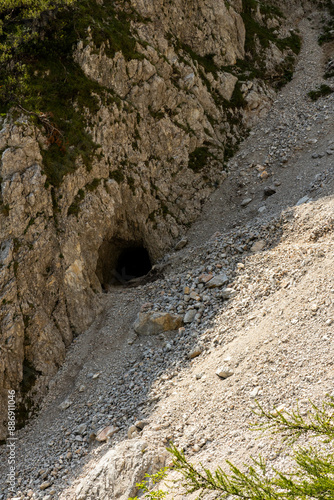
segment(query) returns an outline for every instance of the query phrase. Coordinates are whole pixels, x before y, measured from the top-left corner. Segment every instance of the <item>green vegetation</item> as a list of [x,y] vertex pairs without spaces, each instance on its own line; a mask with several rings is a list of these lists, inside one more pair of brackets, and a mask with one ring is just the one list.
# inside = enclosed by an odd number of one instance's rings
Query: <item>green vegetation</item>
[[[102,103],[107,104],[111,101],[122,104],[118,96],[88,78],[73,57],[73,51],[80,39],[86,45],[93,42],[96,51],[103,47],[106,54],[111,57],[121,50],[126,60],[144,58],[138,50],[136,32],[131,27],[131,21],[146,23],[150,20],[140,16],[131,5],[129,0],[102,3],[96,0],[0,0],[0,113],[5,113],[14,107],[28,115],[44,131],[49,145],[42,153],[44,169],[47,178],[46,187],[52,186],[55,214],[57,210],[55,188],[60,186],[65,175],[75,171],[78,165],[83,163],[89,171],[98,148],[88,131],[92,124],[88,117],[96,115]],[[278,10],[256,0],[243,0],[243,18],[246,28],[246,59],[238,61],[236,66],[227,68],[219,67],[215,61],[214,54],[199,55],[187,44],[170,36],[181,58],[196,61],[202,79],[218,106],[226,110],[242,108],[245,104],[240,83],[236,85],[231,101],[227,101],[213,88],[206,74],[211,73],[216,76],[220,70],[233,72],[241,79],[256,77],[266,78],[265,62],[261,54],[256,55],[257,40],[265,50],[271,41],[281,49],[290,48],[297,53],[300,47],[299,37],[294,34],[282,40],[277,38],[273,30],[261,25],[255,21],[254,15],[259,5],[262,15],[268,18],[282,15]],[[189,167],[198,173],[206,164],[211,154],[205,145],[190,154]],[[280,71],[284,82],[291,77],[293,62],[292,58],[287,67],[284,63]],[[156,120],[163,118],[166,113],[149,108],[150,115]],[[117,170],[109,176],[119,182],[124,180],[123,172]],[[70,206],[69,213],[77,213],[79,198]],[[139,131],[135,132],[133,149],[138,147]],[[193,133],[188,125],[175,123],[189,133]],[[173,77],[176,85],[180,75],[176,67]],[[134,191],[133,181],[129,178],[130,188]],[[2,211],[7,214],[7,209],[3,206]],[[137,124],[141,119],[137,113]]]
[[33,225],[36,219],[35,217],[31,217],[23,233],[25,235],[30,227]]
[[83,200],[85,197],[85,191],[89,191],[90,192],[95,191],[100,184],[101,180],[102,179],[94,178],[92,182],[88,184],[85,185],[84,189],[80,189],[75,197],[73,202],[70,206],[68,210],[67,215],[78,215],[80,211],[80,205]]
[[[170,468],[179,472],[181,476],[180,480],[176,482],[179,494],[182,487],[183,496],[198,492],[201,499],[204,493],[216,492],[216,499],[277,500],[332,500],[334,496],[334,457],[333,453],[334,427],[334,397],[328,397],[321,407],[311,403],[312,407],[306,417],[302,416],[298,408],[290,412],[275,410],[271,412],[265,410],[259,405],[257,415],[265,420],[256,425],[257,428],[268,429],[277,434],[281,435],[290,445],[303,435],[309,435],[317,439],[317,444],[312,446],[297,446],[291,457],[294,462],[294,468],[288,472],[279,471],[267,464],[262,458],[252,459],[251,465],[246,465],[243,471],[228,461],[229,473],[219,467],[213,472],[201,465],[197,467],[190,463],[183,452],[179,450],[172,444],[167,449],[174,459]],[[167,491],[153,489],[155,485],[167,476],[167,468],[152,476],[146,475],[144,481],[136,485],[144,495],[140,498],[159,499],[167,497]],[[321,449],[321,443],[326,443],[326,449]]]
[[[162,499],[166,497],[167,493],[162,491],[163,490],[153,491],[151,490],[151,486],[154,486],[165,478],[167,474],[168,468],[167,466],[159,471],[155,474],[145,474],[144,480],[136,485],[140,489],[142,493],[145,493],[145,496],[140,498],[145,498],[149,499],[154,500]],[[138,500],[138,497],[131,497],[127,500]]]
[[87,191],[95,191],[99,185],[102,179],[94,178],[92,182],[86,185],[85,187]]
[[[293,74],[294,58],[292,54],[288,55],[283,63],[276,70],[276,75],[269,77],[265,63],[264,50],[268,49],[271,42],[275,45],[282,51],[289,49],[295,54],[299,54],[301,47],[301,40],[298,34],[293,32],[287,37],[282,39],[277,36],[275,32],[275,28],[269,28],[264,24],[260,24],[255,18],[255,14],[258,8],[263,16],[267,19],[275,18],[282,18],[283,16],[279,9],[274,6],[254,0],[243,0],[243,8],[242,17],[246,29],[245,50],[245,59],[238,59],[234,66],[223,66],[222,70],[236,75],[242,81],[257,78],[270,81],[271,84],[278,89],[291,80]],[[243,105],[240,102],[236,105]]]
[[92,114],[98,112],[100,100],[109,101],[110,92],[86,77],[80,66],[74,61],[73,50],[78,40],[83,40],[85,44],[92,40],[98,50],[104,43],[106,54],[111,57],[120,49],[126,59],[143,58],[136,50],[136,40],[131,32],[130,23],[132,19],[144,21],[132,8],[122,3],[123,10],[118,9],[114,2],[102,4],[93,0],[14,0],[0,0],[0,113],[7,113],[14,105],[27,114],[45,130],[49,144],[48,149],[43,152],[44,167],[49,184],[57,187],[61,184],[63,176],[75,170],[79,157],[89,170],[97,146],[87,132],[88,122],[85,117],[85,109]]
[[135,182],[133,178],[134,177],[128,176],[127,179],[127,183],[131,190],[134,196],[136,193],[135,186]]
[[324,74],[324,78],[327,79],[333,78],[334,76],[334,69],[333,71],[329,71]]
[[5,216],[9,216],[10,210],[10,208],[8,204],[4,204],[0,203],[0,213]]
[[231,98],[229,102],[230,106],[232,107],[243,108],[246,104],[244,97],[241,90],[241,85],[239,81],[237,81]]
[[123,172],[119,169],[116,170],[109,173],[109,177],[110,179],[114,179],[117,183],[119,183],[123,182],[125,177],[124,176]]
[[79,190],[73,202],[69,208],[67,213],[68,217],[70,215],[78,215],[80,210],[80,204],[83,199],[84,199],[85,195],[85,193],[83,189],[79,189]]
[[[188,45],[178,39],[174,39],[174,47],[177,52],[183,51],[184,53],[188,54],[193,61],[197,61],[199,65],[203,67],[207,73],[211,72],[215,77],[220,68],[216,64],[214,61],[215,54],[210,54],[203,56],[198,54]],[[173,36],[169,35],[170,40]]]
[[301,47],[301,42],[299,36],[293,32],[290,36],[283,39],[278,38],[275,33],[275,28],[269,28],[266,26],[260,24],[253,18],[258,6],[259,6],[261,14],[265,15],[267,18],[278,17],[282,17],[281,12],[276,8],[255,0],[242,0],[243,6],[242,16],[246,29],[245,51],[250,53],[254,53],[256,39],[259,41],[262,47],[268,48],[271,42],[277,46],[281,50],[289,48],[295,53],[298,54]]
[[267,17],[271,18],[275,16],[278,18],[283,18],[285,17],[282,12],[278,7],[274,5],[270,5],[261,3],[260,6],[260,11],[262,15],[266,15]]
[[189,154],[189,160],[188,167],[194,171],[196,173],[198,173],[207,165],[208,161],[214,155],[208,150],[210,149],[206,146],[196,148],[192,153]]
[[324,45],[323,44],[334,40],[334,5],[332,1],[333,0],[324,0],[326,1],[320,3],[321,6],[327,9],[330,17],[327,23],[326,21],[322,33],[319,37],[318,41],[320,45]]
[[[150,115],[156,120],[160,120],[165,117],[165,113],[161,111],[160,110],[156,111],[153,110],[151,105],[149,105],[148,108]],[[139,138],[139,134],[138,134],[136,138]],[[137,129],[136,130],[137,132]]]
[[[297,33],[292,33],[287,37],[280,40],[275,33],[275,28],[269,28],[258,23],[253,17],[259,4],[261,13],[266,15],[267,18],[275,17],[282,17],[280,11],[276,8],[255,0],[243,0],[243,10],[242,17],[245,25],[246,31],[245,49],[246,55],[245,60],[237,62],[238,67],[251,77],[266,79],[266,74],[265,59],[262,55],[256,48],[257,41],[263,49],[269,48],[270,42],[277,46],[282,51],[290,49],[296,54],[300,53],[301,45],[301,40]],[[278,81],[277,87],[281,86],[292,77],[293,59],[290,57],[281,67],[279,72],[282,76],[283,82]]]
[[309,92],[308,93],[309,98],[310,97],[312,101],[316,101],[317,100],[321,97],[324,97],[329,95],[334,92],[334,89],[329,86],[325,84],[322,84],[319,88],[318,90],[313,90]]

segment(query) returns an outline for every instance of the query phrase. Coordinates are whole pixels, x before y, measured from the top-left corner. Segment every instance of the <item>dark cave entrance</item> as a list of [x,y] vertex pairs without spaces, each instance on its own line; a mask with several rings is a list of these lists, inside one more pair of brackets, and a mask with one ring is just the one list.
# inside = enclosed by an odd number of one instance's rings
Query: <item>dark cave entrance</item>
[[128,242],[120,240],[110,242],[105,240],[99,250],[99,255],[96,272],[103,289],[107,290],[110,285],[126,285],[129,281],[146,275],[153,268],[148,250],[141,243]]
[[120,254],[117,261],[116,272],[126,281],[138,277],[144,276],[150,271],[152,267],[149,255],[147,250],[143,247],[131,247],[129,248],[125,248]]

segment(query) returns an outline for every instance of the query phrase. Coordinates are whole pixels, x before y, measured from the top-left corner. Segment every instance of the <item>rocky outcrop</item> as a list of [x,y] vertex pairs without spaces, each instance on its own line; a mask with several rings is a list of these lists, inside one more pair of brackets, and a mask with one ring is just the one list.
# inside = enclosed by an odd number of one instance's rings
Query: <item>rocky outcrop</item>
[[[61,157],[52,159],[52,176],[44,158],[53,137],[43,121],[39,127],[31,119],[35,114],[15,109],[2,122],[0,137],[1,164],[0,247],[1,268],[0,293],[0,350],[0,415],[6,415],[7,389],[16,389],[20,415],[27,417],[27,408],[42,397],[51,378],[64,360],[65,352],[73,337],[87,328],[100,310],[99,293],[110,284],[120,251],[126,247],[139,246],[147,249],[153,263],[157,260],[199,213],[204,200],[226,177],[225,166],[245,129],[266,112],[274,95],[274,90],[260,79],[261,73],[274,80],[284,74],[292,59],[287,33],[272,14],[253,12],[260,33],[271,33],[274,25],[277,33],[265,44],[259,35],[254,35],[254,53],[260,57],[251,63],[257,70],[254,74],[243,64],[249,55],[247,31],[247,1],[197,0],[190,4],[181,0],[166,1],[132,0],[131,5],[139,14],[131,23],[131,31],[136,41],[136,58],[124,55],[121,50],[110,56],[106,42],[97,47],[89,31],[85,40],[79,40],[74,49],[74,58],[89,79],[97,83],[102,90],[95,96],[99,104],[94,112],[84,107],[80,111],[85,120],[86,130],[97,146],[93,160],[88,166],[79,154],[60,182],[53,181],[63,168]],[[1,426],[0,439],[6,436],[5,426]]]
[[154,474],[164,467],[167,457],[167,453],[163,448],[154,452],[147,449],[147,442],[135,440],[133,441],[126,441],[112,449],[100,460],[96,466],[79,484],[76,489],[75,496],[78,500],[90,500],[103,498],[112,500],[116,499],[125,500],[136,495],[138,489],[135,483],[140,483],[146,474]]

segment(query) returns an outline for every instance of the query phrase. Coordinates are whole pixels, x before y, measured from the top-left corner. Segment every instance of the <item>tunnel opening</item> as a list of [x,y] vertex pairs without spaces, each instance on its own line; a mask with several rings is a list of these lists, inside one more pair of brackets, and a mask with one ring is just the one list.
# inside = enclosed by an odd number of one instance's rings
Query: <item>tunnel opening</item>
[[151,258],[147,249],[142,244],[122,241],[104,241],[100,248],[96,271],[103,290],[107,291],[110,286],[119,286],[128,284],[131,281],[147,275],[152,268]]
[[143,247],[132,247],[128,248],[125,248],[120,254],[117,261],[116,269],[116,273],[120,276],[126,281],[131,280],[135,278],[144,276],[150,271],[152,267],[149,255],[147,250]]

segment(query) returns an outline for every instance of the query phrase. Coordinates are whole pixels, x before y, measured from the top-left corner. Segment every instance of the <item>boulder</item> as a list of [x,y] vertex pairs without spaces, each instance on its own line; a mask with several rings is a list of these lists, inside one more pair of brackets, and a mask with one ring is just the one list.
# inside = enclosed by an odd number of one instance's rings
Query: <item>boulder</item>
[[162,449],[158,449],[154,452],[146,450],[148,444],[144,441],[132,440],[123,442],[106,453],[93,469],[80,482],[76,489],[75,499],[80,500],[91,500],[95,499],[114,500],[128,500],[129,497],[134,497],[137,493],[136,483],[141,482],[146,473],[153,474],[164,467],[167,456],[167,452]]
[[118,428],[114,426],[107,426],[97,433],[96,440],[100,442],[108,441],[107,440],[107,439],[112,437],[118,430]]
[[165,312],[140,312],[134,324],[134,329],[136,333],[143,335],[152,335],[168,331],[176,330],[183,325],[183,320],[182,316]]
[[227,284],[229,280],[226,274],[225,273],[221,273],[213,278],[207,283],[207,287],[210,288],[214,288],[223,286]]

